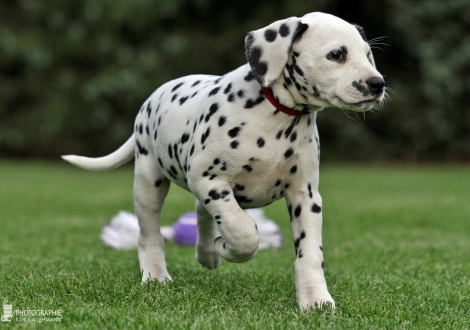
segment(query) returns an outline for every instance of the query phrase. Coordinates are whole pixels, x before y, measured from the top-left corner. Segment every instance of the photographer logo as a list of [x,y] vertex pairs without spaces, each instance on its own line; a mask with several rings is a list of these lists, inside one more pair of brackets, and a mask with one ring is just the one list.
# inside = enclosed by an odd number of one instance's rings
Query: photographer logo
[[28,309],[22,310],[17,309],[13,310],[13,304],[3,304],[3,314],[1,317],[1,322],[10,322],[15,315],[15,321],[22,323],[33,323],[56,322],[61,322],[62,318],[62,309],[56,310]]
[[10,322],[11,319],[13,315],[13,305],[4,304],[3,307],[3,314],[1,317],[1,321],[4,322]]

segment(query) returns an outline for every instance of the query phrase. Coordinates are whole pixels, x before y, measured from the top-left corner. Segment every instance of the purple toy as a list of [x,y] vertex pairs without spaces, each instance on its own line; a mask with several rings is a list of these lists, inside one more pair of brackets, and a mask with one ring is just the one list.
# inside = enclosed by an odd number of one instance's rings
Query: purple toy
[[191,212],[192,213],[187,213],[182,216],[177,220],[173,226],[174,232],[174,240],[176,244],[183,245],[189,245],[193,246],[196,244],[197,236],[197,217],[195,213]]

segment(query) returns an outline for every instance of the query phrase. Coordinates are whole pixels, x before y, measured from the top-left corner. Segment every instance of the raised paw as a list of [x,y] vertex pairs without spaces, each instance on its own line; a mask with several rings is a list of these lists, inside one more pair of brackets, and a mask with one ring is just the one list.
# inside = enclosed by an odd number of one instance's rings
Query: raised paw
[[256,254],[258,247],[259,242],[258,239],[254,245],[254,243],[250,244],[242,244],[246,242],[240,242],[239,246],[235,247],[230,247],[227,243],[223,238],[224,237],[218,236],[214,241],[215,250],[226,260],[230,262],[241,263],[247,262],[253,258]]

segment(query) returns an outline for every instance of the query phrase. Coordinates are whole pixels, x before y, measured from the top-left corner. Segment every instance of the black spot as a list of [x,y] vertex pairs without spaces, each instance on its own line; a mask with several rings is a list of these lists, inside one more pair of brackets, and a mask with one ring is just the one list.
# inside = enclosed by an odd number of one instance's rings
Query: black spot
[[190,97],[188,96],[184,96],[186,97],[181,97],[179,101],[180,106],[181,105],[185,103],[185,101]]
[[267,29],[264,34],[265,40],[269,42],[274,42],[277,36],[277,31],[271,29]]
[[136,142],[139,154],[144,155],[148,155],[148,150],[140,145],[139,141],[137,139]]
[[220,116],[222,117],[219,117],[218,125],[219,127],[223,126],[226,122],[226,117],[224,116]]
[[298,65],[294,65],[294,68],[298,75],[299,74],[300,76],[304,76],[304,72],[303,71]]
[[214,88],[214,89],[210,91],[209,96],[213,96],[213,95],[217,94],[220,89],[220,87],[218,87]]
[[301,205],[299,204],[295,209],[294,213],[295,217],[299,217],[301,213],[302,209]]
[[178,96],[178,94],[174,94],[171,100],[172,103]]
[[236,149],[239,145],[240,144],[239,142],[235,140],[236,141],[232,141],[230,145],[232,149]]
[[232,93],[228,96],[227,101],[229,102],[233,102],[235,99],[235,95],[236,94]]
[[284,156],[286,160],[287,159],[293,155],[294,151],[292,148],[290,148],[285,152]]
[[249,172],[251,172],[253,170],[251,166],[249,165],[244,165],[243,168],[244,169]]
[[311,184],[309,182],[307,189],[308,187],[309,198],[312,198],[313,197]]
[[208,127],[205,133],[202,134],[201,139],[201,143],[204,144],[204,143],[210,134],[210,127]]
[[323,251],[322,246],[319,246],[320,250]]
[[282,138],[283,131],[281,130],[277,133],[276,138],[278,140],[280,140],[281,136]]
[[155,187],[158,188],[160,187],[163,182],[163,180],[161,179],[159,179],[155,181]]
[[224,162],[222,167],[219,169],[222,171],[226,171],[227,170],[226,163]]
[[293,132],[290,138],[291,143],[292,142],[296,141],[297,137],[297,133],[295,132]]
[[178,84],[173,87],[171,91],[173,92],[177,90],[177,89],[183,85],[183,82],[182,82]]
[[260,94],[255,100],[251,99],[248,99],[245,104],[244,108],[246,109],[250,109],[261,103],[265,100],[265,96],[264,94]]
[[151,106],[151,102],[149,101],[147,105],[147,111],[148,117],[150,117],[152,109]]
[[280,185],[281,183],[281,179],[278,179],[275,184],[276,187]]
[[171,174],[172,172],[175,176],[179,174],[178,173],[175,167],[173,166],[170,167]]
[[253,80],[254,78],[253,72],[251,70],[244,78],[244,80],[248,82]]
[[321,266],[323,270],[324,268],[324,261],[322,261]]
[[319,97],[320,95],[319,91],[318,90],[314,85],[313,87],[313,96],[315,97]]
[[218,158],[217,158],[213,160],[213,164],[216,165],[220,163],[220,159]]
[[200,82],[200,80],[197,80],[196,82],[191,85],[191,87],[193,87],[199,84]]
[[238,203],[250,203],[254,201],[246,196],[241,196],[235,195],[235,198]]
[[243,90],[239,90],[237,93],[237,95],[239,98],[243,98],[244,96],[244,91]]
[[190,152],[190,156],[192,156],[194,152],[195,147],[194,143],[191,147]]
[[299,22],[295,31],[294,32],[293,37],[293,41],[295,40],[303,34],[306,30],[308,28],[308,24],[303,23]]
[[370,95],[370,93],[368,89],[360,83],[356,81],[354,81],[353,83],[352,81],[352,86],[356,88],[358,91],[362,93],[362,96],[366,96]]
[[220,215],[216,215],[214,218],[217,220],[218,220],[222,217]]
[[189,139],[190,138],[190,134],[188,133],[184,133],[182,137],[181,138],[181,144],[185,144]]
[[294,242],[296,255],[298,254],[299,247],[300,243],[300,241],[306,237],[306,235],[305,231],[302,230],[301,234],[300,235]]
[[264,147],[265,143],[265,140],[261,137],[259,138],[258,138],[257,142],[257,146],[260,148]]
[[141,123],[138,128],[139,132],[139,134],[142,134],[143,132],[143,126]]
[[243,191],[245,188],[244,186],[236,183],[234,187],[234,189],[239,191]]
[[204,204],[209,204],[211,200],[210,199],[206,199],[204,202]]
[[315,203],[314,203],[311,208],[311,210],[313,213],[317,213],[317,214],[321,212],[322,208],[318,205]]
[[210,106],[209,111],[209,113],[207,114],[205,118],[205,122],[208,122],[213,115],[218,111],[219,107],[218,103],[214,103]]
[[258,46],[257,46],[250,49],[247,55],[249,61],[252,68],[252,70],[255,75],[255,76],[262,77],[267,73],[268,68],[268,64],[264,61],[260,61],[262,54],[262,48]]
[[158,162],[161,168],[163,168],[164,167],[161,159],[159,158],[158,157]]
[[168,153],[170,158],[173,158],[173,152],[172,145],[168,145]]
[[204,171],[206,172],[203,172],[202,176],[205,177],[209,176],[209,172],[208,171]]
[[228,94],[230,91],[232,87],[232,83],[229,83],[225,89],[224,92],[224,94]]
[[233,128],[228,131],[228,135],[232,138],[233,138],[237,137],[241,129],[240,127],[235,127]]
[[292,175],[296,173],[297,171],[297,165],[294,165],[290,170],[290,174],[292,174]]
[[280,33],[281,37],[285,37],[289,35],[290,31],[289,26],[287,24],[283,23],[280,28],[279,31],[279,35]]

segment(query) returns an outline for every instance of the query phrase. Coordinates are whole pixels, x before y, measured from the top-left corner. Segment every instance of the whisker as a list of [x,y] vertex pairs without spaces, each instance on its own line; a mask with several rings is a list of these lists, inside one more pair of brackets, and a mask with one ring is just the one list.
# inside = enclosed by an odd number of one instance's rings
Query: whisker
[[368,41],[369,45],[371,43],[373,43],[377,41],[382,41],[382,40],[390,37],[387,36],[383,36],[379,37],[373,38],[369,40]]
[[358,120],[354,118],[349,115],[350,110],[349,112],[349,110],[341,109],[342,113],[348,117],[349,119],[353,119],[352,120],[356,121]]
[[370,48],[374,49],[378,49],[382,51],[383,51],[383,49],[377,46],[372,46],[371,44]]

